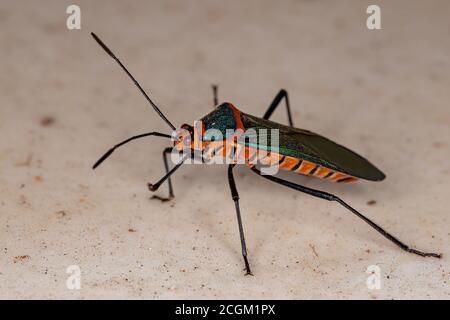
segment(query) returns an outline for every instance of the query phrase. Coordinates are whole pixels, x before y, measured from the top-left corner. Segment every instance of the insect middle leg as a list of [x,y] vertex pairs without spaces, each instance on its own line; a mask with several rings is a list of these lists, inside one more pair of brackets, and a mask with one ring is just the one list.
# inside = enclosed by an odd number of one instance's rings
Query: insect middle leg
[[285,100],[288,118],[289,126],[293,127],[293,122],[290,107],[289,99],[287,91],[285,89],[281,89],[272,102],[268,109],[265,113],[263,117],[263,119],[269,119],[284,97]]
[[228,177],[232,198],[235,204],[237,218],[239,230],[241,244],[242,254],[244,260],[246,273],[245,275],[253,275],[250,268],[247,256],[247,252],[244,233],[242,221],[240,212],[239,199],[239,195],[236,186],[234,178],[233,173],[234,164],[230,164],[228,167]]
[[363,220],[385,237],[405,251],[425,257],[430,257],[441,258],[441,254],[433,253],[429,253],[416,250],[411,248],[407,245],[402,242],[379,226],[374,222],[366,217],[346,203],[338,197],[332,194],[322,191],[310,188],[285,180],[279,178],[274,176],[266,175],[262,175],[260,171],[254,167],[250,169],[262,177],[277,183],[301,192],[323,199],[330,201],[336,201],[344,207]]

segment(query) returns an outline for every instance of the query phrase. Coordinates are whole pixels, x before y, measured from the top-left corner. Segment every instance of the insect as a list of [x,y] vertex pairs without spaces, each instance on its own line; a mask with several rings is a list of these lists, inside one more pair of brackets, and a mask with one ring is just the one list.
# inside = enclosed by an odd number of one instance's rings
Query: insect
[[[385,237],[405,251],[425,257],[441,258],[441,254],[418,251],[405,244],[335,195],[288,181],[272,175],[264,175],[258,167],[251,160],[257,156],[260,149],[264,149],[266,153],[265,160],[270,164],[276,161],[280,169],[292,172],[321,178],[330,181],[340,183],[351,182],[360,179],[372,181],[382,181],[386,176],[366,159],[352,151],[322,136],[306,130],[295,128],[293,124],[288,94],[284,89],[279,92],[261,119],[243,112],[230,103],[218,103],[217,87],[213,85],[214,101],[215,109],[201,119],[201,135],[209,129],[215,129],[224,134],[227,143],[235,149],[242,149],[246,152],[236,153],[236,158],[241,156],[250,169],[259,176],[279,184],[315,197],[338,203],[367,223]],[[170,122],[118,58],[95,34],[90,33],[97,42],[121,67],[131,79],[157,113],[172,130],[173,135],[157,132],[149,132],[131,137],[119,143],[109,150],[93,165],[94,170],[119,147],[131,141],[145,137],[154,136],[173,139],[174,147],[179,150],[194,149],[195,131],[193,127],[184,123],[179,130]],[[237,135],[226,136],[226,129],[256,129],[255,132],[260,132],[260,129],[277,129],[279,133],[279,146],[275,151],[268,143],[255,145],[251,143],[249,139],[241,139]],[[239,203],[239,197],[233,173],[236,162],[228,164],[228,180],[232,198],[234,202],[240,237],[242,253],[245,266],[246,275],[252,275],[249,263]],[[167,179],[169,192],[169,197],[165,198],[157,196],[152,196],[162,201],[168,201],[174,198],[173,186],[170,178],[173,173],[182,166],[187,157],[182,158],[173,168],[169,170],[168,157],[172,151],[172,146],[163,150],[163,157],[166,173],[158,182],[148,184],[150,191],[155,192]],[[228,154],[222,141],[217,141],[204,135],[202,140],[201,149],[207,148],[224,157]],[[275,109],[285,100],[289,125],[283,125],[269,120]]]

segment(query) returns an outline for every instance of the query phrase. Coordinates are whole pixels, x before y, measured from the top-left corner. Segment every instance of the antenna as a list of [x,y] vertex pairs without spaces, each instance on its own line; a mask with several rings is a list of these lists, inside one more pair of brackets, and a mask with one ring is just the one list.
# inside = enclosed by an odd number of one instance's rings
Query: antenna
[[127,74],[129,76],[136,86],[141,92],[159,115],[171,128],[171,129],[175,131],[176,129],[173,125],[165,116],[157,106],[150,98],[137,81],[131,74],[127,69],[115,55],[99,38],[95,33],[91,32],[92,37],[93,37],[100,46],[116,61]]

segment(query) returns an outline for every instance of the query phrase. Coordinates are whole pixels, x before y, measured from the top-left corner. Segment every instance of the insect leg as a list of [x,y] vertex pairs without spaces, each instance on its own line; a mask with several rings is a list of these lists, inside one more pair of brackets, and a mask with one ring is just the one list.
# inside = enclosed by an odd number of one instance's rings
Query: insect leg
[[253,171],[262,177],[277,183],[301,192],[320,198],[330,201],[336,201],[350,211],[363,220],[385,237],[391,241],[405,251],[425,257],[430,257],[441,258],[441,254],[433,253],[422,252],[411,248],[396,238],[372,221],[353,208],[338,197],[332,194],[322,191],[310,188],[285,180],[279,178],[274,176],[266,175],[262,175],[260,171],[253,167],[252,170]]
[[213,93],[213,100],[214,106],[215,108],[218,104],[218,86],[216,85],[212,85]]
[[241,245],[242,253],[244,260],[245,264],[246,274],[244,275],[252,275],[247,257],[247,252],[244,233],[241,216],[240,212],[239,201],[239,195],[236,186],[233,174],[233,169],[235,165],[233,164],[228,166],[228,176],[229,184],[233,201],[234,201],[236,210],[237,218],[239,229]]
[[[161,201],[164,202],[168,201],[174,198],[174,194],[173,189],[172,182],[170,177],[168,177],[168,183],[169,193],[169,197],[167,198],[161,197],[157,195],[153,195],[151,199],[156,199]],[[162,154],[163,156],[163,160],[166,172],[167,175],[169,172],[168,160],[168,156],[172,151],[172,147],[168,147],[164,149]]]
[[160,137],[171,138],[171,135],[163,134],[165,133],[154,132],[150,132],[131,137],[117,144],[106,152],[93,166],[93,169],[95,169],[105,160],[118,148],[134,140],[149,136],[156,136]]
[[267,119],[266,120],[270,118],[272,114],[278,106],[283,98],[285,98],[286,106],[287,110],[288,120],[290,126],[293,126],[293,122],[290,107],[289,99],[287,91],[285,89],[281,89],[272,102],[265,114],[264,113],[263,119]]
[[[182,165],[189,155],[190,154],[186,154],[179,162],[176,166],[175,166],[168,172],[157,182],[154,184],[148,183],[148,186],[149,190],[153,192],[157,190],[160,186],[166,180]],[[163,201],[165,200],[160,199]],[[165,167],[168,168],[168,167],[169,166]],[[168,201],[170,199],[169,197]]]

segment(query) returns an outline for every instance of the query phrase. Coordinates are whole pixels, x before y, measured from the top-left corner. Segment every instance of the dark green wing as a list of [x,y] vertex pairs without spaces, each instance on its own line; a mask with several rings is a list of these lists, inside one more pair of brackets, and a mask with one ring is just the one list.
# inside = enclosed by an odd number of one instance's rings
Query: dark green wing
[[[248,133],[242,136],[238,143],[253,147],[277,152],[283,155],[290,156],[306,160],[333,170],[341,172],[364,179],[374,181],[379,181],[385,178],[384,173],[379,170],[366,159],[345,147],[338,144],[322,136],[306,130],[291,127],[243,113],[241,113],[241,118],[246,131],[249,129],[254,129],[253,133]],[[271,150],[270,141],[270,129],[279,129],[279,150]],[[268,138],[267,139],[268,143],[256,142],[255,131],[257,136],[261,129],[267,129]]]

